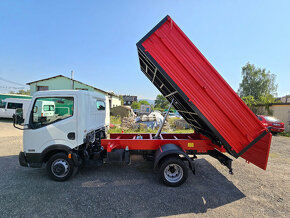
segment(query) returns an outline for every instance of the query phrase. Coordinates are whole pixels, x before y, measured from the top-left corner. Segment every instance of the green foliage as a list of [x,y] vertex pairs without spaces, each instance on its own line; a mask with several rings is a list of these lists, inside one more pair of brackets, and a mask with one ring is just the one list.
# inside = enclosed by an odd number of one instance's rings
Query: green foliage
[[149,105],[151,104],[147,101],[145,100],[141,100],[139,101],[140,105]]
[[241,98],[243,99],[242,100],[247,104],[247,106],[251,108],[253,106],[257,104],[257,103],[253,96],[245,96]]
[[140,109],[141,104],[139,103],[141,102],[137,102],[135,101],[131,104],[131,108],[134,109]]
[[246,65],[242,67],[242,74],[243,78],[241,83],[240,84],[239,88],[238,93],[240,97],[253,96],[255,100],[260,100],[258,99],[262,96],[275,96],[277,93],[277,86],[278,86],[275,82],[276,75],[271,73],[270,71],[267,71],[267,73],[265,68],[258,68],[253,65],[254,64],[247,63]]
[[175,121],[181,119],[177,117],[171,117],[173,118],[168,117],[167,119],[169,123],[169,126],[172,128],[176,128],[175,123]]
[[110,116],[110,123],[116,125],[120,125],[121,123],[121,117],[119,116]]
[[[242,97],[242,99],[252,111],[256,114],[264,114],[265,111],[267,115],[272,115],[273,113],[273,112],[270,108],[269,104],[274,102],[275,100],[275,98],[271,95],[267,95],[265,96],[260,96],[259,99],[255,100],[253,96],[248,96]],[[264,106],[259,106],[259,105],[263,105]],[[258,105],[259,107],[256,106]]]
[[162,95],[157,95],[155,102],[155,108],[159,108],[163,109],[168,108],[170,104],[166,98]]
[[30,90],[29,89],[27,90],[18,90],[17,92],[11,91],[10,90],[9,94],[17,94],[26,95],[30,95]]
[[154,107],[153,109],[152,107],[152,110],[161,111],[159,112],[164,112],[165,109],[163,108],[158,107]]
[[279,135],[287,137],[290,137],[290,132],[281,132],[283,133],[278,133]]
[[276,100],[275,99],[271,94],[268,94],[264,96],[260,96],[258,100],[258,104],[267,104],[272,103]]
[[278,86],[275,82],[276,75],[270,73],[270,71],[266,72],[266,69],[258,68],[252,64],[248,63],[242,68],[242,74],[243,78],[240,84],[238,92],[239,95],[252,111],[257,114],[262,114],[264,110],[256,106],[259,105],[264,105],[266,113],[271,116],[272,112],[270,109],[269,104],[275,101],[274,95],[275,96],[277,92],[277,86]]
[[[158,130],[157,129],[153,130],[149,128],[145,130],[141,129],[141,130],[139,129],[135,129],[137,130],[130,129],[123,132],[125,133],[157,133]],[[194,130],[193,129],[189,129],[183,130],[182,128],[182,130],[166,131],[166,133],[194,133]],[[121,133],[122,131],[122,129],[120,128],[110,128],[109,130],[109,134],[112,133]]]

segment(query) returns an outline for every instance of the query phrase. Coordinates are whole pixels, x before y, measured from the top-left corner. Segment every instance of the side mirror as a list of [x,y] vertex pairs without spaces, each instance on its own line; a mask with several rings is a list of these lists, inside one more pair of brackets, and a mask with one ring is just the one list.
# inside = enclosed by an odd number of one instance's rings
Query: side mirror
[[21,125],[24,123],[23,114],[23,109],[21,108],[17,108],[15,114],[13,116],[13,123],[15,127],[16,124]]

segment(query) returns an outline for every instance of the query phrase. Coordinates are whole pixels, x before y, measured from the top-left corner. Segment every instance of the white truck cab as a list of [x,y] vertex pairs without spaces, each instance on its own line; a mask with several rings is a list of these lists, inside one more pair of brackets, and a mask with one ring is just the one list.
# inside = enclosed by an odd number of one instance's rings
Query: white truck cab
[[82,159],[88,158],[100,151],[100,139],[105,137],[106,127],[105,121],[106,117],[106,97],[92,92],[80,90],[59,90],[57,91],[44,91],[36,92],[33,97],[27,113],[27,118],[24,122],[23,145],[23,151],[19,155],[19,161],[21,166],[40,167],[46,163],[49,174],[56,180],[65,180],[71,175],[73,166],[77,166]]

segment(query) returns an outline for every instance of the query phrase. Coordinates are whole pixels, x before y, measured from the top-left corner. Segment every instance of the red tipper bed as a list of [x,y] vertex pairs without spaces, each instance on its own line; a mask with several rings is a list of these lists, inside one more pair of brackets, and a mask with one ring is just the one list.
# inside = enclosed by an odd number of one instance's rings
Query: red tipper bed
[[210,138],[216,145],[224,147],[228,153],[236,158],[241,157],[261,168],[266,170],[271,141],[271,134],[262,124],[255,115],[246,105],[197,48],[189,39],[169,16],[167,16],[143,38],[137,43],[138,53],[140,62],[141,70],[166,98],[171,102],[173,98],[175,99],[173,106],[181,115],[195,130]]

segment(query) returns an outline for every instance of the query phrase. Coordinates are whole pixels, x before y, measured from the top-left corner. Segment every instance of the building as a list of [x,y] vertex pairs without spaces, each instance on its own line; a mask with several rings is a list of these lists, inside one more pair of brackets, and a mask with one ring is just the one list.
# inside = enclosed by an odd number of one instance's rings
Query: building
[[140,113],[143,114],[150,114],[152,110],[151,107],[151,105],[141,105],[140,108]]
[[59,76],[56,76],[31,82],[30,82],[26,84],[30,86],[30,92],[32,96],[36,91],[55,90],[85,90],[97,92],[97,93],[105,95],[108,97],[110,109],[111,108],[121,105],[121,101],[119,97],[113,93],[102,90],[92,86],[86,84],[79,81],[75,80],[72,79],[62,75],[57,75]]
[[[290,103],[271,103],[268,105],[257,105],[256,107],[260,108],[259,109],[259,114],[263,114],[266,115],[270,112],[267,111],[270,111],[272,116],[276,117],[277,118],[282,122],[284,123],[285,128],[285,132],[290,132]],[[267,110],[267,107],[269,107],[269,110]]]
[[[111,92],[108,92],[86,84],[76,80],[66,77],[62,75],[58,75],[53,77],[52,77],[35,81],[27,83],[30,87],[30,93],[32,96],[35,92],[39,91],[54,90],[84,90],[96,92],[99,94],[107,96],[106,97],[106,105],[110,106],[106,108],[112,109],[110,108],[116,107],[121,105],[121,102],[120,97]],[[106,110],[106,124],[109,125],[110,123],[110,110]]]
[[122,98],[123,96],[124,105],[127,106],[131,106],[134,101],[138,102],[137,101],[137,96],[123,95]]

